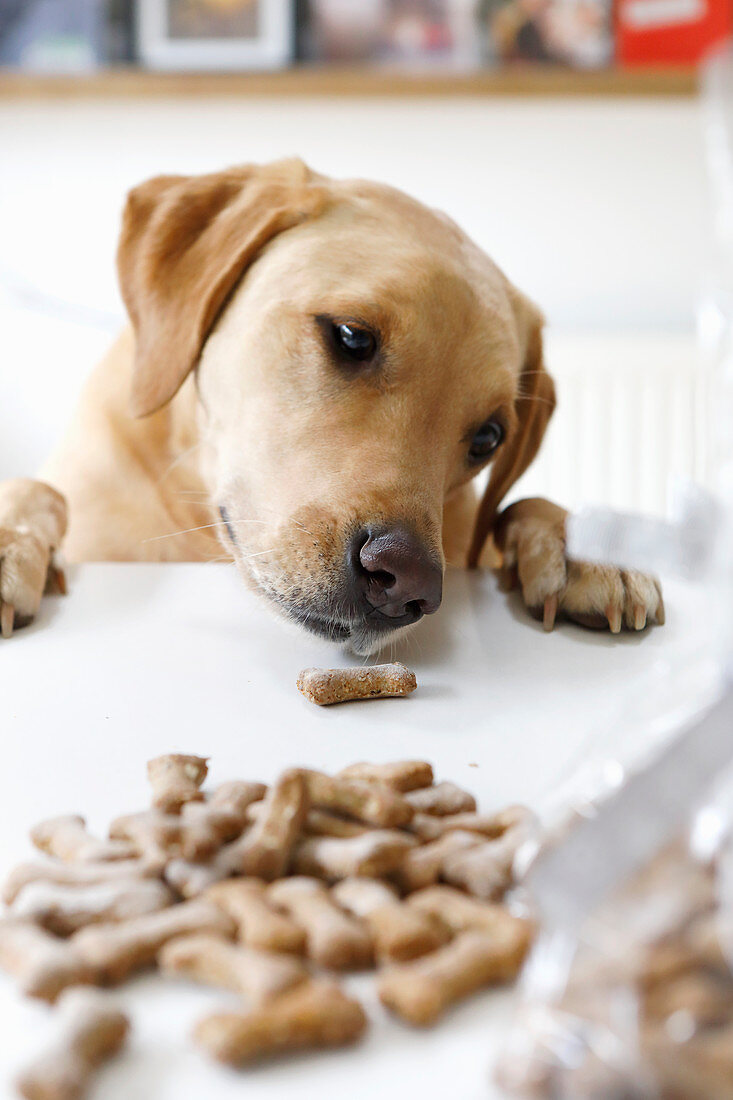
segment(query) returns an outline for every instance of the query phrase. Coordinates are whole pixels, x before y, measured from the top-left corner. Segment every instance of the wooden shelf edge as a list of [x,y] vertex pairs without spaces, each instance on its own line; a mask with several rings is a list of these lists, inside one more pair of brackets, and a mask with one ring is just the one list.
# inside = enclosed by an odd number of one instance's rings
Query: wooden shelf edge
[[0,99],[226,96],[430,97],[557,96],[565,97],[602,96],[618,97],[693,96],[699,85],[694,68],[676,68],[580,71],[551,68],[509,68],[461,74],[301,66],[274,73],[170,73],[131,69],[104,70],[84,75],[38,75],[0,69]]

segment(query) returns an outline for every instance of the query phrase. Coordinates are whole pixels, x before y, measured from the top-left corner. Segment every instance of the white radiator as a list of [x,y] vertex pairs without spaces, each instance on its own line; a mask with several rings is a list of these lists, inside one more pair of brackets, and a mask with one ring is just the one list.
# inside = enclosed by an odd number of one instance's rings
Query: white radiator
[[636,334],[616,335],[568,335],[547,333],[545,361],[557,385],[558,405],[537,459],[512,492],[511,499],[539,494],[571,508],[594,502],[622,509],[665,514],[669,476],[702,477],[705,439],[700,424],[703,376],[694,337],[681,335]]

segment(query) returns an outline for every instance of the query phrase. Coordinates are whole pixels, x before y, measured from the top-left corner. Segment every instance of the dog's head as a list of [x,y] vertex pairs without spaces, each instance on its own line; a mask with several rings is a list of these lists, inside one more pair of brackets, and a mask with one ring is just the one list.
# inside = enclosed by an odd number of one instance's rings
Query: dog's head
[[393,189],[361,181],[335,182],[313,174],[298,160],[261,167],[247,166],[203,177],[159,177],[131,191],[126,208],[118,259],[122,292],[137,334],[132,403],[135,415],[148,415],[171,399],[194,368],[208,462],[205,479],[222,518],[221,536],[247,578],[285,613],[320,635],[349,640],[359,653],[373,649],[390,633],[438,609],[443,573],[442,524],[444,500],[491,461],[493,469],[479,510],[470,557],[474,565],[503,495],[535,455],[553,405],[553,387],[542,363],[539,313],[453,222]]

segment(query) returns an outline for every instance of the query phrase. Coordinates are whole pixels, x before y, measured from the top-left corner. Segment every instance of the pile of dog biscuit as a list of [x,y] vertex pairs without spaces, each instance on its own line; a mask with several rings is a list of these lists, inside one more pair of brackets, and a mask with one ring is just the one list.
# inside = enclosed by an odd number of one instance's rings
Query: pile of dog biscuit
[[388,1009],[412,1025],[432,1025],[453,1002],[483,987],[513,979],[532,939],[531,923],[512,914],[500,901],[512,883],[513,856],[534,825],[528,810],[515,806],[493,815],[478,814],[474,798],[451,782],[434,782],[431,765],[421,761],[351,765],[334,776],[298,767],[285,771],[269,789],[259,782],[233,780],[204,795],[207,761],[197,756],[167,755],[148,762],[153,807],[115,819],[106,840],[91,837],[81,816],[66,816],[44,821],[30,835],[47,859],[17,866],[3,886],[7,912],[0,921],[0,967],[14,976],[24,994],[59,1003],[63,1024],[57,1045],[22,1074],[17,1088],[29,1100],[74,1100],[83,1094],[95,1068],[123,1045],[130,1021],[97,987],[119,983],[142,968],[156,965],[162,974],[231,989],[242,996],[242,1009],[211,1014],[196,1025],[193,1040],[215,1059],[241,1066],[285,1050],[344,1045],[358,1039],[368,1023],[361,1005],[338,986],[333,973],[376,966],[379,998]]

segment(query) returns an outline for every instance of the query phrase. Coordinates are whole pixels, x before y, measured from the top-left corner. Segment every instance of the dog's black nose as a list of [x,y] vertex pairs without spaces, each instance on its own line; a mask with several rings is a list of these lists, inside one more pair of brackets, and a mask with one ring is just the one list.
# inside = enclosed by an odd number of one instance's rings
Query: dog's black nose
[[401,526],[390,526],[378,530],[361,532],[352,545],[351,564],[359,585],[368,604],[383,615],[391,619],[401,619],[412,622],[437,610],[442,599],[442,567],[417,537]]

